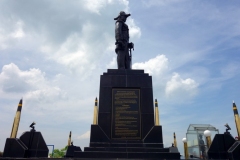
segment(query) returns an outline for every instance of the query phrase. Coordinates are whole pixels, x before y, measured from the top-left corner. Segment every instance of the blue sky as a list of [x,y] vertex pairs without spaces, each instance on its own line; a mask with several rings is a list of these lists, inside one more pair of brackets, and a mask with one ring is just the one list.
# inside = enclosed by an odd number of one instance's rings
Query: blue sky
[[176,132],[180,152],[183,154],[182,138],[184,138],[189,124],[210,124],[219,129],[220,133],[224,132],[224,124],[228,123],[232,129],[231,132],[233,136],[237,135],[232,109],[232,101],[235,100],[237,106],[240,105],[240,63],[240,18],[240,2],[236,0],[231,1],[219,0],[206,1],[198,0],[151,0],[147,1],[133,0],[107,0],[89,1],[85,0],[73,1],[58,0],[46,1],[23,1],[1,0],[0,5],[0,120],[0,151],[4,149],[5,140],[10,134],[13,120],[19,100],[23,97],[23,106],[21,120],[18,133],[18,138],[24,131],[29,130],[29,126],[34,120],[37,124],[36,129],[42,132],[47,144],[54,144],[56,148],[63,148],[67,143],[69,131],[71,130],[74,143],[82,148],[89,145],[89,132],[93,117],[93,110],[95,97],[99,97],[99,85],[100,75],[109,68],[116,69],[116,55],[114,51],[114,19],[122,10],[132,15],[127,21],[130,31],[130,41],[134,42],[135,48],[133,55],[133,69],[143,69],[153,77],[153,95],[159,101],[160,121],[163,127],[163,136],[165,147],[170,146],[173,141],[172,133]]

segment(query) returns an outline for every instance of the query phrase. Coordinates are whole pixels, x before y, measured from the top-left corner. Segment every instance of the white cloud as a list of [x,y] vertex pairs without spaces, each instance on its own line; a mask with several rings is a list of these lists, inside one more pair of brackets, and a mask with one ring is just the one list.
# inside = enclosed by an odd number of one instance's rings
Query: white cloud
[[171,4],[178,3],[181,1],[177,0],[159,0],[161,1],[157,0],[149,0],[147,1],[142,1],[142,2],[146,7],[159,6],[165,6]]
[[129,30],[130,40],[132,40],[137,39],[141,37],[141,31],[140,27],[139,27],[135,24],[134,19],[130,18],[128,18],[127,21],[128,27],[129,25]]
[[86,8],[87,9],[91,12],[95,13],[100,14],[100,10],[107,5],[113,2],[111,1],[113,0],[100,0],[94,1],[84,0],[84,3],[83,3]]
[[165,55],[157,55],[156,57],[149,60],[145,62],[135,63],[133,64],[132,68],[135,69],[144,69],[146,73],[150,73],[148,74],[157,76],[161,75],[167,71],[168,69],[168,60]]
[[154,58],[150,59],[149,60],[145,62],[135,63],[133,65],[133,69],[144,69],[145,73],[149,73],[153,78],[153,84],[155,92],[155,96],[158,95],[165,96],[170,98],[179,99],[186,100],[184,99],[189,99],[193,97],[197,94],[198,86],[199,84],[195,82],[196,81],[190,78],[184,79],[182,79],[179,73],[173,73],[173,77],[172,75],[171,77],[172,73],[170,69],[169,62],[168,58],[164,55],[158,55]]
[[[33,53],[40,52],[45,54],[38,54],[41,58],[57,62],[59,64],[67,68],[70,73],[82,74],[83,79],[89,77],[94,69],[99,68],[105,68],[107,63],[106,60],[110,54],[114,54],[115,43],[114,36],[114,27],[115,21],[112,19],[117,16],[121,10],[129,12],[129,2],[126,0],[102,0],[98,1],[82,1],[65,3],[63,9],[60,3],[57,8],[54,2],[29,3],[30,8],[44,8],[44,10],[38,10],[31,14],[25,14],[31,11],[28,7],[24,6],[23,11],[21,10],[15,10],[14,5],[19,7],[23,4],[17,2],[13,5],[9,2],[8,6],[11,6],[5,16],[0,17],[0,20],[5,23],[0,24],[0,49],[6,49],[10,46],[12,46],[16,49],[23,49]],[[127,24],[129,24],[131,40],[138,39],[141,35],[141,28],[135,24],[133,17],[128,19]],[[14,16],[10,17],[6,16],[13,12],[15,12]],[[28,57],[29,61],[34,61],[30,54]],[[7,26],[16,26],[7,29]],[[15,44],[10,42],[14,41],[18,42]]]
[[17,41],[18,42],[17,40],[24,38],[26,35],[23,29],[24,25],[24,22],[20,20],[16,20],[18,21],[14,21],[11,25],[11,26],[6,27],[8,28],[2,27],[0,24],[0,49],[5,50],[3,49],[7,49],[10,46],[14,45]]
[[39,89],[27,92],[24,97],[26,99],[30,101],[40,102],[42,103],[49,102],[47,103],[52,102],[53,102],[57,99],[56,98],[62,99],[60,98],[64,98],[64,95],[59,87],[45,87],[47,88]]
[[[96,6],[90,9],[97,8],[96,12],[101,13],[101,14],[94,15],[88,14],[89,18],[80,19],[76,19],[79,28],[72,32],[67,34],[63,42],[56,44],[51,43],[53,42],[47,43],[48,39],[42,43],[39,49],[47,58],[67,67],[71,73],[81,74],[83,79],[91,75],[92,71],[98,67],[106,67],[107,61],[102,59],[111,57],[110,54],[115,54],[114,50],[115,48],[114,41],[114,27],[115,21],[112,19],[119,13],[119,10],[115,11],[116,15],[110,15],[106,13],[107,8],[111,8],[111,9],[120,7],[121,8],[127,10],[127,1],[104,1],[94,2],[87,1],[85,5],[90,5]],[[137,39],[141,36],[141,32],[140,28],[135,24],[133,19],[129,19],[127,22],[130,28],[130,35],[132,39]],[[86,12],[85,10],[80,12]],[[93,19],[98,19],[97,21]],[[99,20],[101,21],[99,24]],[[59,26],[60,28],[63,26]],[[116,66],[113,67],[116,68]]]
[[106,68],[113,69],[111,68],[116,68],[117,66],[117,60],[116,56],[117,58],[117,54],[115,57],[113,57],[111,61],[109,61],[111,62],[107,64],[106,67]]
[[168,97],[173,97],[171,96],[178,97],[183,97],[188,98],[196,95],[197,93],[198,86],[199,84],[194,81],[194,80],[190,78],[184,79],[181,78],[179,74],[175,73],[174,74],[169,82],[168,80],[166,87],[165,92]]
[[23,30],[23,27],[24,23],[23,22],[19,20],[16,24],[16,28],[14,32],[11,34],[13,38],[22,38],[26,35],[25,34]]
[[29,89],[35,88],[35,86],[40,85],[44,82],[44,74],[46,73],[43,73],[38,69],[33,68],[28,71],[21,71],[15,64],[11,63],[8,65],[4,65],[2,69],[2,71],[0,75],[0,85],[2,90],[6,92],[19,92],[23,93],[27,91]]
[[90,131],[87,131],[87,132],[77,137],[77,139],[86,139],[90,138]]
[[13,63],[9,63],[11,64],[5,65],[3,66],[2,71],[0,74],[0,89],[3,93],[8,94],[18,94],[28,100],[35,101],[35,100],[42,101],[48,101],[57,97],[64,97],[64,92],[58,87],[51,84],[45,77],[45,73],[38,69],[34,68],[28,69],[30,70],[23,71],[18,68],[18,66]]

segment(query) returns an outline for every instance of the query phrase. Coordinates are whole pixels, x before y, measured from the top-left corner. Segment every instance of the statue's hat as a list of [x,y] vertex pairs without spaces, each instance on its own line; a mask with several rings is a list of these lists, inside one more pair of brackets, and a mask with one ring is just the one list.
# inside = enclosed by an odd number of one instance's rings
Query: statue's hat
[[118,16],[119,17],[114,18],[114,20],[116,20],[121,16],[126,16],[127,17],[131,15],[132,14],[127,14],[123,11],[121,11]]

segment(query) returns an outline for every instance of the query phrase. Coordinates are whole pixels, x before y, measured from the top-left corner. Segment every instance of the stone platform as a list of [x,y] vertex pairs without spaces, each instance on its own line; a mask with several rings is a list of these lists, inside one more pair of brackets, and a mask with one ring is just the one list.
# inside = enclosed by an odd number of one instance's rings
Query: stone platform
[[74,157],[78,158],[103,159],[159,159],[180,159],[180,154],[176,147],[164,148],[163,144],[162,129],[161,125],[155,127],[154,117],[152,79],[152,77],[147,74],[142,70],[128,70],[108,69],[108,72],[101,75],[100,84],[99,103],[98,124],[91,126],[90,142],[89,147],[85,147],[83,152],[77,151],[74,152]]

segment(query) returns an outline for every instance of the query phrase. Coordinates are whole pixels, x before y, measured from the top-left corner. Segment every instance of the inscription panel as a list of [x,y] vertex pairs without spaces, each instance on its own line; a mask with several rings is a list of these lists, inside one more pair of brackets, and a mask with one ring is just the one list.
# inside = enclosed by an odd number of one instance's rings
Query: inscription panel
[[112,89],[112,127],[111,131],[112,139],[141,139],[141,126],[140,101],[140,89]]

